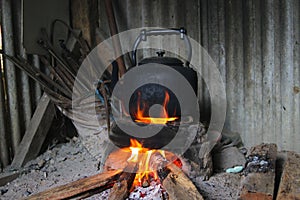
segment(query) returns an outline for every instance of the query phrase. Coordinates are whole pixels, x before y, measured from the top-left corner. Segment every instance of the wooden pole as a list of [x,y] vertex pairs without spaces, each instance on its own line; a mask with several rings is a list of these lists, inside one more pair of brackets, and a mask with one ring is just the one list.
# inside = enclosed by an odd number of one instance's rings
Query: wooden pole
[[[10,126],[12,146],[14,154],[21,140],[20,126],[19,105],[17,94],[17,80],[15,66],[6,59],[5,60],[4,64],[5,68],[7,89],[8,103],[9,106]],[[14,36],[13,32],[12,15],[12,1],[8,0],[2,0],[1,3],[2,27],[3,40],[4,52],[9,55],[14,55],[14,44],[13,40]]]
[[50,130],[51,123],[54,117],[55,113],[55,109],[53,104],[50,100],[48,96],[44,94],[39,103],[31,120],[23,138],[18,149],[17,148],[16,154],[12,163],[13,168],[19,168],[23,166],[26,162],[37,157],[40,151],[42,145],[47,135],[49,128]]
[[[117,37],[118,32],[113,9],[112,1],[110,0],[105,0],[105,5],[106,11],[108,18],[109,26],[113,44],[115,56],[119,55],[120,56],[116,58],[117,65],[118,64],[120,78],[126,71],[126,69],[122,55],[120,41],[118,35]],[[113,37],[114,36],[116,37]]]
[[[4,99],[5,93],[3,83],[2,69],[0,67],[0,161],[5,168],[9,163],[9,156],[7,140],[8,140],[8,135],[6,129],[6,120],[7,118],[6,114],[7,114],[6,110],[5,97]],[[2,62],[0,59],[0,64],[2,64]]]
[[[25,124],[25,125],[21,126],[21,132],[23,133],[25,130],[29,125],[32,115],[32,106],[31,101],[32,103],[31,97],[32,99],[30,84],[28,75],[22,70],[18,75],[21,77],[17,79],[20,80],[20,84],[18,84],[18,89],[20,89],[17,93],[21,95],[20,101],[23,103],[20,103],[21,107],[20,110],[21,120],[24,120]],[[18,47],[18,53],[22,58],[27,60],[27,57],[25,49],[23,44],[24,44],[23,36],[24,32],[23,19],[23,0],[20,0],[13,3],[13,12],[16,13],[16,18],[14,21],[14,27],[15,29],[14,42],[15,40]]]

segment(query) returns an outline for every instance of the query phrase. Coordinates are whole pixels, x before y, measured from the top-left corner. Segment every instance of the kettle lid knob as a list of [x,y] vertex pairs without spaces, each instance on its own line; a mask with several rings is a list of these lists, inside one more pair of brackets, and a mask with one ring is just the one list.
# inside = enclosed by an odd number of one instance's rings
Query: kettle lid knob
[[163,57],[165,53],[165,51],[159,51],[155,53],[159,56],[157,57]]

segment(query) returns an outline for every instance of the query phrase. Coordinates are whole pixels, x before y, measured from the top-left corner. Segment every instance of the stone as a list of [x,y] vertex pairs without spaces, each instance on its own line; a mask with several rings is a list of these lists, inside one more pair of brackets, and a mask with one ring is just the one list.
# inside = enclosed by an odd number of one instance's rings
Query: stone
[[28,190],[26,190],[24,194],[25,197],[26,195],[26,197],[32,194],[32,192]]
[[44,159],[42,159],[37,163],[39,170],[40,168],[41,170],[42,166],[43,168],[46,162]]
[[52,157],[48,156],[45,158],[45,161],[49,161],[51,158]]
[[278,192],[277,195],[277,200],[282,200],[280,199],[289,200],[300,199],[300,167],[299,169],[300,163],[300,155],[294,152],[287,152],[286,159],[284,166],[283,172],[282,174]]
[[56,162],[52,159],[50,161],[51,166],[52,165]]
[[184,154],[183,157],[187,159],[187,163],[188,163],[191,169],[190,170],[189,177],[192,179],[196,177],[202,177],[202,180],[207,180],[212,176],[213,172],[213,167],[212,156],[211,152],[213,148],[216,144],[220,138],[220,133],[216,131],[211,131],[209,136],[204,126],[200,123],[201,124],[189,126],[188,130],[189,132],[193,131],[197,131],[197,133],[194,140],[192,144],[187,150]]
[[239,133],[238,132],[234,132],[227,130],[223,130],[222,133],[222,137],[221,144],[222,142],[224,147],[224,145],[227,146],[235,146],[239,148],[240,148],[244,146],[242,140],[242,139]]
[[61,157],[57,159],[58,162],[62,162],[68,159],[65,157]]
[[4,188],[6,189],[1,189],[0,192],[1,196],[2,195],[8,192],[8,189]]
[[247,156],[247,163],[244,175],[241,181],[241,186],[240,199],[243,200],[261,199],[272,200],[273,198],[275,182],[275,173],[277,150],[277,144],[262,144],[251,148]]
[[75,144],[78,140],[78,137],[74,136],[72,139],[74,143],[75,141]]
[[246,162],[245,156],[241,153],[237,147],[230,147],[222,149],[220,152],[215,152],[213,155],[213,160],[214,170],[217,171],[223,171],[229,168],[232,168],[238,166],[245,166]]
[[199,168],[199,175],[203,177],[203,180],[207,180],[212,176],[213,172],[213,163],[211,153],[211,146],[210,142],[204,142],[199,152],[198,157],[199,158],[201,162],[198,164]]
[[204,181],[203,182],[202,177],[197,178],[194,180],[194,184],[196,185],[204,199],[210,199],[227,200],[231,200],[238,199],[240,190],[240,182],[241,176],[238,174],[227,173],[223,172],[224,173],[220,173],[214,174],[208,181]]

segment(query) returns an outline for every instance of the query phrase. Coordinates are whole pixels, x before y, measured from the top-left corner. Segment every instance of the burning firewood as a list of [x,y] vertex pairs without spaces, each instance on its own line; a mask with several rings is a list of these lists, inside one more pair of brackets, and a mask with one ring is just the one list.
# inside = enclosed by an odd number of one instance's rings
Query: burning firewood
[[93,190],[97,190],[99,192],[103,191],[111,187],[115,182],[118,177],[122,172],[121,170],[112,170],[110,171],[109,171],[76,181],[71,183],[54,188],[45,191],[26,198],[28,200],[47,199],[51,200],[66,199],[73,197],[80,196],[85,194]]
[[162,184],[166,190],[169,196],[169,200],[179,200],[183,199],[196,200],[202,200],[203,198],[195,186],[189,178],[184,174],[182,170],[175,165],[175,164],[172,163],[166,167],[170,170],[170,172],[167,177],[163,180]]
[[126,171],[122,173],[120,177],[118,182],[116,182],[111,190],[109,197],[109,199],[120,200],[126,199],[127,196],[128,198],[129,192],[129,191],[134,180],[136,175],[135,172],[137,171],[137,167],[136,163],[129,163],[127,167],[123,170]]
[[174,200],[179,199],[203,199],[192,182],[183,172],[180,168],[183,165],[177,156],[170,152],[160,150],[143,148],[142,144],[137,141],[131,141],[131,146],[117,150],[110,154],[105,164],[105,170],[103,173],[90,177],[86,178],[61,186],[36,194],[27,199],[59,199],[80,198],[80,199],[91,196],[97,193],[110,189],[108,199],[119,200],[123,200],[129,197],[132,199],[148,199],[148,195],[157,198]]

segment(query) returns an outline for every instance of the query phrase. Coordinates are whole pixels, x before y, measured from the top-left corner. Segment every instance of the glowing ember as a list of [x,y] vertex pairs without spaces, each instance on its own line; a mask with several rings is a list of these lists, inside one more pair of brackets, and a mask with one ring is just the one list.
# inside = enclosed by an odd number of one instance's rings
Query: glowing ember
[[135,120],[136,122],[140,122],[148,124],[165,124],[168,122],[174,121],[178,119],[178,117],[169,117],[168,115],[167,108],[168,102],[169,104],[170,97],[167,91],[165,93],[165,100],[164,98],[162,113],[161,111],[160,117],[149,117],[145,116],[145,109],[146,107],[144,102],[142,102],[143,106],[143,108],[142,110],[140,105],[141,103],[140,95],[142,94],[138,93],[138,105],[137,112],[135,116]]

